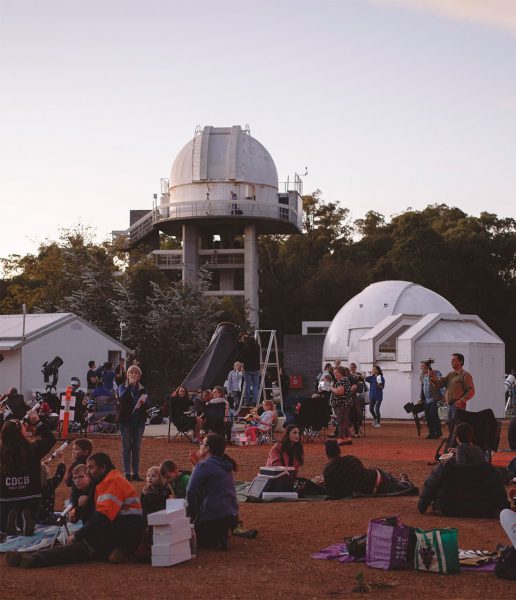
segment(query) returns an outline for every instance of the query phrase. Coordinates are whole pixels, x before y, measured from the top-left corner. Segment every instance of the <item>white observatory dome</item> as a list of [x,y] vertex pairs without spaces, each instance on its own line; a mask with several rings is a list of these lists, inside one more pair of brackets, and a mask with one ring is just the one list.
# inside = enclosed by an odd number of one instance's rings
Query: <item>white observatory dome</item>
[[438,294],[422,286],[407,281],[382,281],[370,285],[346,303],[335,316],[325,338],[323,349],[323,360],[349,359],[349,352],[358,351],[358,340],[368,331],[379,323],[386,317],[397,314],[418,315],[424,315],[432,313],[438,313],[459,314],[454,306]]
[[245,131],[239,126],[216,128],[208,125],[182,148],[174,161],[170,175],[169,188],[171,192],[177,187],[202,182],[241,182],[254,185],[271,186],[277,193],[278,185],[278,177],[276,167],[271,156],[264,146]]

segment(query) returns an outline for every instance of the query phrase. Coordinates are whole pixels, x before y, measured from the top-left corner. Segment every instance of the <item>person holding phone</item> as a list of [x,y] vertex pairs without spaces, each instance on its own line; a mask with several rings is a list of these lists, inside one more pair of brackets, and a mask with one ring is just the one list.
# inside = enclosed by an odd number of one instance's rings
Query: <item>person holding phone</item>
[[119,403],[117,421],[119,423],[122,440],[122,456],[126,480],[132,481],[143,481],[139,474],[139,463],[140,449],[146,422],[148,397],[145,389],[140,382],[142,373],[138,365],[131,365],[127,371],[127,381],[118,388]]

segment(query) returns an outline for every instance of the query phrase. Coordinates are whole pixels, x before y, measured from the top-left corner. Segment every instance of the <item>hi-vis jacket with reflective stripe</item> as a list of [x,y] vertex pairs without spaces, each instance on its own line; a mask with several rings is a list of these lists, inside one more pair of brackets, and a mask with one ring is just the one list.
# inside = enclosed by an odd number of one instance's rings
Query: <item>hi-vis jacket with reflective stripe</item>
[[134,488],[119,471],[111,470],[96,487],[95,494],[95,498],[96,502],[95,511],[107,517],[110,521],[114,521],[118,516],[137,515],[142,515],[142,510],[140,500]]

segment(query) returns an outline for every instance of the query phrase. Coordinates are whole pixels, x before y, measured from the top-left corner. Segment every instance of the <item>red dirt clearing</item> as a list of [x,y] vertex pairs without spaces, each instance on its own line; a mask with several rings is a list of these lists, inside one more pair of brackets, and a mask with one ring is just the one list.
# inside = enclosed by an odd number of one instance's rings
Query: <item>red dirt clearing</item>
[[[384,598],[404,598],[433,599],[444,595],[447,599],[514,598],[515,583],[497,579],[494,574],[465,572],[451,577],[417,572],[384,572],[361,565],[347,565],[310,559],[311,554],[350,535],[365,534],[370,518],[399,514],[406,524],[427,528],[453,526],[459,528],[459,547],[470,549],[494,549],[497,543],[509,543],[498,521],[483,519],[471,520],[422,515],[416,511],[417,497],[267,504],[240,504],[245,526],[257,528],[260,534],[256,540],[233,538],[228,552],[200,551],[195,560],[169,568],[157,568],[136,564],[118,566],[98,563],[30,571],[8,568],[0,558],[0,597],[4,599],[65,597],[69,600],[100,599],[160,599],[172,596],[184,599],[207,599],[212,600],[269,598],[324,599],[348,597],[354,585],[357,573],[362,572],[367,583],[393,583],[395,587],[378,590],[375,594]],[[419,487],[432,467],[427,464],[433,457],[437,445],[435,441],[418,438],[413,424],[385,424],[379,429],[367,428],[367,437],[357,440],[346,450],[362,459],[367,466],[378,466],[394,473],[406,472]],[[188,468],[187,455],[192,446],[185,441],[167,443],[166,439],[144,438],[142,450],[142,471],[166,458],[173,458],[183,468]],[[269,446],[229,448],[228,452],[239,462],[238,479],[250,480],[265,462]],[[320,474],[325,461],[323,443],[305,444],[306,462],[300,474],[308,477]],[[99,439],[94,441],[94,451],[107,451],[120,465],[120,439]],[[515,454],[499,452],[492,462],[504,466]],[[60,485],[56,506],[60,506],[66,495],[65,487]],[[504,425],[501,447],[507,446],[507,433]]]

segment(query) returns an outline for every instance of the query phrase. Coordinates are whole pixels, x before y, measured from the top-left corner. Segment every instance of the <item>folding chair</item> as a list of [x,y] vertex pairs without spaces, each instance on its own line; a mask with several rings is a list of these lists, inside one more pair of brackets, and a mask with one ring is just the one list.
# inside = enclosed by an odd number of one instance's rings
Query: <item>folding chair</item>
[[206,403],[204,410],[204,427],[207,433],[210,432],[216,433],[224,437],[226,432],[225,424],[224,420],[226,415],[226,408],[225,403],[215,403],[217,404]]
[[[488,409],[476,412],[457,409],[449,436],[446,440],[445,453],[452,447],[456,447],[456,427],[461,423],[469,423],[473,428],[473,438],[472,442],[483,450],[488,454],[489,462],[491,462],[491,452],[497,452],[500,439],[501,424],[497,420],[492,410]],[[436,453],[436,461],[439,457],[439,451],[443,444],[442,441]]]
[[323,441],[325,436],[321,437],[321,432],[327,428],[330,418],[331,413],[329,405],[323,397],[312,397],[305,398],[301,404],[297,418],[297,422],[305,442],[313,442],[317,437]]

